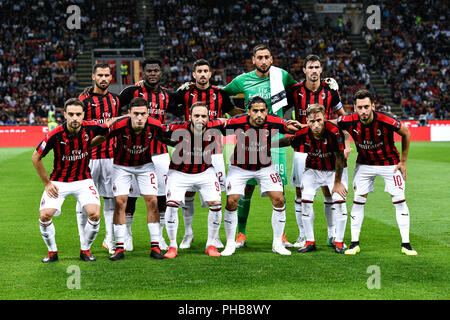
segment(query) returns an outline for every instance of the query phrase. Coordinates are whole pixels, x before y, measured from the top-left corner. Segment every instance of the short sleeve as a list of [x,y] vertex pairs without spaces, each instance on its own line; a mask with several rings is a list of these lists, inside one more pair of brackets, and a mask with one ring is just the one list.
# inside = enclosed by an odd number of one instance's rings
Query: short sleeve
[[55,135],[50,136],[47,134],[45,138],[40,143],[37,147],[36,150],[41,156],[42,158],[46,156],[50,150],[51,150],[54,148],[56,139]]

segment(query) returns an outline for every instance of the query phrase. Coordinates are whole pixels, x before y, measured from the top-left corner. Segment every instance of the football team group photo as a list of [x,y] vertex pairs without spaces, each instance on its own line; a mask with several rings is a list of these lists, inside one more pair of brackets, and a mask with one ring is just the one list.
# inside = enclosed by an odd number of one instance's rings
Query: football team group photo
[[[444,1],[292,1],[226,2],[222,4],[200,0],[82,1],[41,1],[28,5],[7,1],[0,5],[6,14],[0,38],[0,157],[6,219],[2,231],[18,258],[14,272],[3,281],[14,289],[3,299],[100,299],[193,300],[418,299],[449,299],[444,283],[448,283],[448,210],[445,205],[449,178],[448,56],[448,3]],[[53,295],[37,284],[38,274],[55,274],[48,286],[56,290]]]

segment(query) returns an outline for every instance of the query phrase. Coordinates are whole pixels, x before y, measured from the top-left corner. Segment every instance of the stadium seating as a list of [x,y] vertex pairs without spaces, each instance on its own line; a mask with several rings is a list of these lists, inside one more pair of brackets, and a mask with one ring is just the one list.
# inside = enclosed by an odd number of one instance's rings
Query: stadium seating
[[323,58],[324,76],[333,76],[341,84],[343,103],[349,104],[354,91],[370,85],[370,78],[365,65],[361,60],[359,53],[353,46],[349,33],[345,31],[340,32],[330,27],[320,27],[312,24],[302,10],[298,2],[290,1],[277,1],[248,3],[241,1],[229,1],[221,3],[199,0],[173,1],[155,1],[155,18],[161,42],[161,56],[164,57],[165,67],[169,87],[175,87],[190,78],[192,62],[200,58],[205,58],[210,62],[218,76],[212,81],[219,85],[224,85],[239,74],[252,70],[251,55],[252,47],[260,42],[268,43],[272,50],[276,65],[288,70],[296,80],[302,80],[304,76],[302,69],[304,57],[312,52]]
[[48,105],[55,105],[55,111],[60,114],[64,100],[70,97],[74,96],[77,83],[75,75],[76,56],[82,41],[79,32],[69,31],[66,27],[66,11],[69,1],[37,1],[30,4],[24,1],[7,1],[2,2],[1,6],[2,22],[0,26],[0,124],[21,124],[26,123],[43,124],[48,113],[42,107]]
[[448,118],[448,111],[449,97],[447,87],[449,80],[448,65],[449,61],[447,57],[449,40],[448,1],[379,1],[381,6],[383,27],[379,30],[369,30],[364,28],[363,35],[370,49],[372,62],[367,66],[372,70],[377,70],[382,74],[386,84],[390,90],[393,101],[403,107],[403,118],[415,118],[426,113],[428,120]]
[[[143,37],[140,26],[136,22],[136,1],[121,0],[117,1],[95,0],[71,1],[37,1],[31,2],[6,0],[1,2],[0,49],[0,124],[46,124],[49,109],[55,111],[55,117],[62,117],[63,102],[76,94],[78,84],[76,74],[77,55],[83,51],[84,37],[88,31],[97,38],[97,47],[140,47]],[[80,8],[82,25],[89,25],[89,29],[69,30],[66,25],[67,7],[76,3]]]
[[[146,4],[154,4],[154,21],[146,20],[145,25],[139,25],[137,15],[138,0],[118,0],[38,1],[28,4],[24,1],[1,1],[0,50],[0,124],[20,123],[45,124],[48,110],[54,110],[57,116],[61,116],[63,101],[76,95],[78,84],[76,74],[77,54],[83,52],[84,36],[92,36],[96,47],[143,47],[144,33],[151,31],[150,24],[154,23],[159,36],[161,57],[163,61],[167,87],[174,88],[191,79],[191,64],[199,58],[206,58],[214,68],[213,84],[225,85],[238,75],[252,70],[251,48],[259,42],[268,43],[272,49],[276,65],[288,70],[296,80],[303,80],[303,59],[312,52],[322,57],[324,76],[332,76],[339,82],[343,104],[351,108],[353,92],[361,88],[367,88],[374,92],[370,77],[372,71],[381,73],[394,103],[403,107],[403,118],[415,118],[426,113],[428,120],[447,118],[449,98],[447,87],[449,78],[447,53],[448,49],[448,2],[440,0],[408,1],[378,1],[382,9],[383,28],[376,30],[363,29],[362,35],[368,45],[371,58],[366,66],[345,27],[341,32],[330,25],[318,26],[302,8],[298,1],[282,0],[246,2],[241,0],[218,2],[203,0],[148,0]],[[80,6],[82,23],[90,25],[88,30],[70,30],[66,29],[66,7],[74,3]],[[390,106],[383,105],[383,99],[377,99],[378,109],[390,112]],[[355,1],[318,0],[324,3],[351,2]]]

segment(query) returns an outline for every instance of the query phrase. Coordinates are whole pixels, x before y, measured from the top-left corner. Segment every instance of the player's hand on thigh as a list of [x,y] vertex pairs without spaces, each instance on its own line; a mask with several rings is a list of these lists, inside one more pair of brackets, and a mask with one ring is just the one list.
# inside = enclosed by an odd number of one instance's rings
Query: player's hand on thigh
[[45,186],[45,190],[48,196],[52,198],[58,198],[58,194],[59,196],[58,190],[59,190],[57,186],[50,182]]
[[397,170],[401,171],[402,175],[404,180],[406,181],[407,171],[406,166],[406,162],[404,162],[400,161],[400,162],[397,166],[394,171],[394,173],[398,171]]
[[336,184],[335,182],[332,192],[332,194],[337,193],[344,199],[346,199],[348,192],[343,183],[341,182],[337,182]]

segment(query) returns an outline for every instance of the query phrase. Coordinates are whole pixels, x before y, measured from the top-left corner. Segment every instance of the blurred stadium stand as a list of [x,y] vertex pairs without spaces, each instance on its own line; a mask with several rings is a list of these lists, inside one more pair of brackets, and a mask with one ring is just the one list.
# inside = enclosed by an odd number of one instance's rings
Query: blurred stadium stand
[[[0,65],[0,124],[46,124],[48,111],[54,111],[59,117],[64,100],[77,94],[85,87],[91,84],[91,68],[95,60],[113,61],[117,76],[121,61],[128,63],[130,74],[127,83],[133,83],[139,76],[138,60],[151,56],[160,58],[164,61],[165,86],[176,89],[183,82],[191,80],[192,63],[200,57],[209,60],[214,70],[212,83],[223,86],[239,74],[252,70],[251,48],[258,43],[265,42],[272,48],[275,64],[289,71],[296,80],[303,80],[302,63],[307,54],[313,53],[321,56],[324,69],[323,77],[332,76],[339,82],[342,101],[350,110],[354,91],[365,87],[377,96],[377,107],[405,119],[415,119],[424,114],[429,120],[448,118],[448,46],[449,42],[448,1],[428,0],[376,1],[381,10],[381,30],[368,30],[365,23],[367,7],[371,1],[294,0],[258,0],[250,3],[238,0],[220,2],[201,0],[109,0],[37,1],[31,2],[6,0],[1,2]],[[67,6],[77,4],[81,10],[81,30],[68,30],[66,26]],[[115,78],[112,90],[116,93],[126,84]]]

